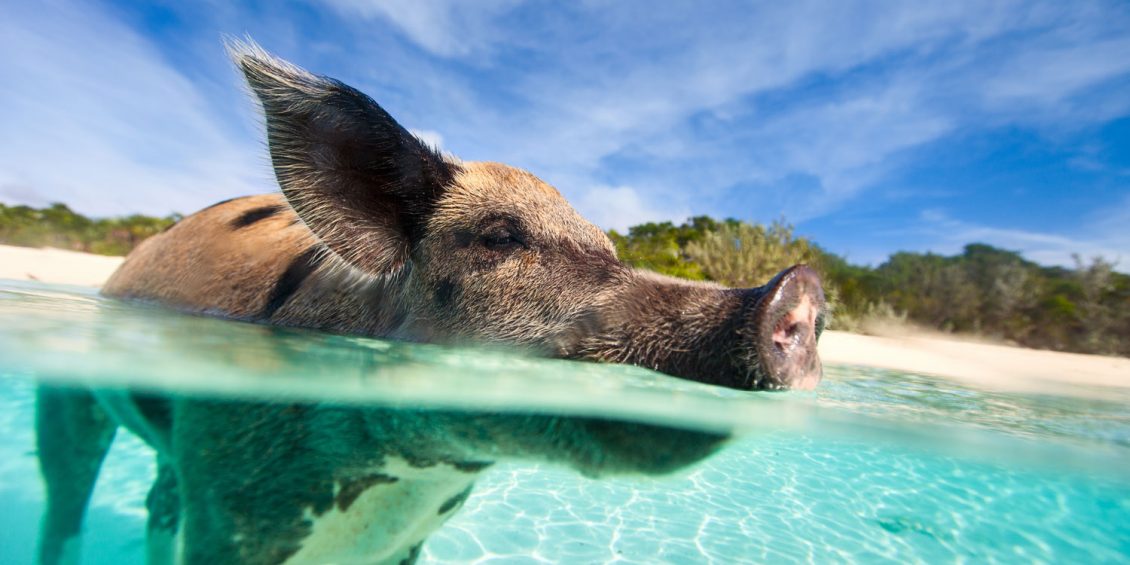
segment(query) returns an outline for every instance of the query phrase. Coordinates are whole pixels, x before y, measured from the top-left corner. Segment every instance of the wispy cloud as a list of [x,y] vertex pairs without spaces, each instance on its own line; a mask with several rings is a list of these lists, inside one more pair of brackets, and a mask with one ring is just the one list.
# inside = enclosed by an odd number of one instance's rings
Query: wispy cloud
[[481,0],[474,2],[465,2],[457,0],[322,0],[327,4],[343,13],[347,17],[359,16],[366,19],[381,17],[387,19],[420,46],[433,54],[445,57],[467,56],[478,53],[490,46],[491,40],[503,32],[494,26],[494,18],[521,3],[521,0]]
[[[454,119],[473,124],[472,145],[498,158],[534,169],[576,199],[602,186],[626,184],[669,214],[695,203],[715,202],[720,214],[730,191],[756,189],[773,208],[801,221],[833,213],[898,170],[899,154],[956,133],[990,125],[1089,124],[1126,111],[1126,106],[1113,102],[1104,115],[1096,115],[1094,104],[1069,104],[1069,100],[1130,73],[1125,34],[1119,35],[1110,11],[1051,3],[1004,2],[989,7],[973,2],[827,4],[810,2],[762,6],[738,19],[733,6],[665,5],[663,10],[649,10],[636,3],[588,3],[565,14],[525,13],[520,27],[497,25],[524,7],[511,2],[494,3],[471,16],[447,2],[430,2],[411,12],[359,0],[347,2],[356,13],[393,21],[424,49],[474,65],[514,66],[501,90],[517,103]],[[819,188],[795,199],[787,178],[811,177]],[[624,156],[648,161],[652,166],[627,171],[610,164]],[[706,117],[717,124],[712,131],[696,131],[692,124]],[[467,43],[464,49],[442,43],[454,36]]]
[[689,216],[690,212],[686,209],[673,210],[658,206],[642,196],[634,188],[627,186],[596,186],[590,188],[575,203],[579,211],[592,221],[609,229],[616,229],[623,233],[631,226],[647,222],[664,221],[679,221]]
[[1085,260],[1099,256],[1116,263],[1116,269],[1130,274],[1130,230],[1126,229],[1126,222],[1130,220],[1130,196],[1117,209],[1102,212],[1086,220],[1076,234],[1066,235],[984,225],[958,220],[939,210],[926,210],[919,216],[922,222],[918,229],[929,236],[935,242],[930,246],[932,251],[949,254],[960,252],[964,245],[973,242],[986,243],[998,247],[1019,252],[1027,259],[1045,265],[1056,265],[1069,268],[1075,265],[1074,258],[1077,254]]
[[211,199],[271,189],[269,170],[257,159],[258,143],[240,137],[238,128],[224,127],[231,117],[216,110],[190,80],[169,65],[146,39],[97,8],[86,4],[10,5],[0,23],[0,72],[6,85],[0,90],[0,117],[7,140],[0,154],[0,198],[26,200],[30,189],[45,199],[63,201],[91,214],[113,214],[127,211],[160,214],[194,209]]

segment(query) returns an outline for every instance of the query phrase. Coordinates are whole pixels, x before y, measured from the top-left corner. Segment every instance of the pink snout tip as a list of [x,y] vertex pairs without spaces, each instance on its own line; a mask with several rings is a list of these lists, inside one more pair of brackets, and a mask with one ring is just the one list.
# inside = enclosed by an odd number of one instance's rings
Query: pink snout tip
[[823,372],[817,348],[818,339],[823,328],[824,312],[826,306],[819,275],[806,265],[797,265],[782,272],[768,284],[768,290],[761,306],[762,341],[760,347],[761,359],[768,374],[778,388],[813,390],[821,381]]

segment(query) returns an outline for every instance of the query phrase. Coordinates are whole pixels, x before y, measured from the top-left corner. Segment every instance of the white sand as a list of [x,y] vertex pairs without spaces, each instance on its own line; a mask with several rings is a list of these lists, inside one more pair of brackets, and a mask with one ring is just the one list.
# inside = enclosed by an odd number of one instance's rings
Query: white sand
[[941,375],[980,386],[998,389],[1064,393],[1092,396],[1101,391],[1070,388],[1083,386],[1130,387],[1130,359],[1125,358],[1055,352],[930,337],[878,337],[830,331],[821,338],[820,348],[822,360],[826,363],[861,365],[915,373]]
[[101,286],[105,281],[123,261],[123,257],[112,257],[48,248],[40,249],[0,245],[0,278],[23,280],[36,280],[44,282],[89,286]]
[[[1130,387],[1130,359],[1052,352],[931,337],[877,337],[829,331],[821,339],[821,357],[826,364],[845,364],[878,367],[900,371],[938,375],[993,388],[1073,392],[1072,387],[1097,386]],[[100,286],[124,259],[53,249],[34,249],[0,245],[0,278],[93,286]],[[1095,392],[1079,389],[1080,394],[1091,394]]]

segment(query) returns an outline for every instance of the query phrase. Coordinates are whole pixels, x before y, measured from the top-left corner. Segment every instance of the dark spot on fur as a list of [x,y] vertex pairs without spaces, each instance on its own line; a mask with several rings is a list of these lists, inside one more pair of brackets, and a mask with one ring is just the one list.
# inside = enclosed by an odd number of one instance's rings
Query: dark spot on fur
[[455,462],[451,464],[456,470],[467,473],[477,473],[482,471],[494,464],[492,462],[470,461],[466,461],[464,462]]
[[300,287],[303,282],[319,267],[323,260],[322,249],[318,246],[312,246],[295,258],[276,282],[270,293],[262,314],[263,319],[270,319]]
[[471,485],[461,492],[452,497],[443,503],[439,508],[437,514],[439,515],[443,515],[451,511],[462,504],[469,496],[472,490]]
[[282,205],[269,205],[255,208],[246,211],[233,220],[230,225],[233,230],[247,227],[253,224],[276,215],[287,209]]
[[434,294],[435,301],[439,307],[444,309],[451,308],[460,290],[458,284],[450,279],[444,279],[438,284]]
[[418,559],[422,545],[422,542],[411,547],[407,556],[399,562],[399,565],[411,565],[415,563]]
[[362,493],[374,485],[385,484],[391,484],[397,482],[399,478],[379,473],[378,473],[343,482],[335,500],[337,507],[344,512],[351,506]]

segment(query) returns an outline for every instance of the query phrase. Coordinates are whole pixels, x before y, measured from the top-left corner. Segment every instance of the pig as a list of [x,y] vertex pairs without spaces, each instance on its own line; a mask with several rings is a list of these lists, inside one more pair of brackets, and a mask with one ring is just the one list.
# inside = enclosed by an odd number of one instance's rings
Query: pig
[[[804,264],[790,267],[759,288],[736,289],[675,279],[626,267],[607,236],[575,211],[555,188],[523,170],[492,162],[465,162],[440,153],[409,133],[371,98],[337,80],[309,73],[249,43],[235,42],[228,49],[262,108],[271,160],[281,193],[235,198],[199,211],[137,247],[101,290],[109,297],[158,303],[181,311],[259,323],[420,342],[501,346],[561,359],[638,365],[684,379],[744,390],[812,389],[823,375],[817,349],[826,309],[819,276]],[[593,417],[271,402],[43,387],[37,391],[37,442],[48,496],[38,555],[42,564],[76,562],[81,521],[102,460],[119,425],[137,434],[157,451],[158,475],[148,497],[147,556],[153,563],[413,563],[426,537],[461,507],[476,478],[496,460],[514,458],[566,465],[588,476],[669,473],[710,456],[729,435]]]

